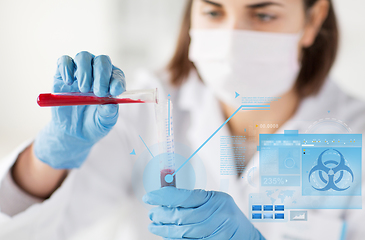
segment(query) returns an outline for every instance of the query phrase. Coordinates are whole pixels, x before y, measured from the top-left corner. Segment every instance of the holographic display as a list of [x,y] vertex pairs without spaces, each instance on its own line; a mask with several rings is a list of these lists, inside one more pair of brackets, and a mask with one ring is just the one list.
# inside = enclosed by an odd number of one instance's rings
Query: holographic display
[[284,131],[284,134],[260,134],[259,141],[259,153],[260,193],[255,197],[260,197],[264,203],[271,202],[272,205],[280,204],[285,205],[285,209],[362,209],[361,192],[361,184],[362,134],[300,134],[296,131],[291,130],[289,131]]

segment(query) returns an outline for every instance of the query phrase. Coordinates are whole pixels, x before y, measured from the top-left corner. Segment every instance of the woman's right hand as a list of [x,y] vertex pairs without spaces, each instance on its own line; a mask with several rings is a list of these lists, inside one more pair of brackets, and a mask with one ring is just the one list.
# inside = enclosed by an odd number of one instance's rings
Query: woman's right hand
[[[56,169],[67,169],[80,167],[87,157],[93,145],[109,133],[109,132],[116,123],[118,118],[118,105],[94,105],[90,106],[74,106],[52,107],[52,120],[37,136],[34,143],[34,151],[35,155],[38,159]],[[108,56],[102,55],[96,57],[88,52],[81,52],[76,55],[74,59],[68,56],[63,56],[58,59],[58,67],[54,79],[53,90],[55,93],[60,92],[81,92],[86,93],[91,91],[100,98],[109,95],[115,96],[120,94],[125,91],[126,86],[124,73],[118,68],[112,65],[110,58]]]

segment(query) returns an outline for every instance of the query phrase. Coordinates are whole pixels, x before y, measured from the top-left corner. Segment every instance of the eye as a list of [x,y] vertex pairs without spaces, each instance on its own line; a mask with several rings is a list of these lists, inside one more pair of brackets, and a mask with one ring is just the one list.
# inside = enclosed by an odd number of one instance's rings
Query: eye
[[218,18],[222,16],[223,15],[222,12],[218,11],[207,11],[203,13],[205,14],[203,15],[207,15],[209,17],[214,18]]
[[276,19],[276,16],[268,14],[262,13],[259,13],[255,14],[255,16],[259,21],[264,22],[268,22]]

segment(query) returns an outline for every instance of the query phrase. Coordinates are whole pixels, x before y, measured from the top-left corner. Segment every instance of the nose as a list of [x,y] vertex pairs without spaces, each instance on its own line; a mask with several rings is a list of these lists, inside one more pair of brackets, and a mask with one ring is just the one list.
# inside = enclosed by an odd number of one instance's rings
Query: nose
[[227,29],[234,30],[242,30],[246,29],[245,23],[244,22],[241,17],[240,17],[237,15],[231,15],[227,21],[225,26]]

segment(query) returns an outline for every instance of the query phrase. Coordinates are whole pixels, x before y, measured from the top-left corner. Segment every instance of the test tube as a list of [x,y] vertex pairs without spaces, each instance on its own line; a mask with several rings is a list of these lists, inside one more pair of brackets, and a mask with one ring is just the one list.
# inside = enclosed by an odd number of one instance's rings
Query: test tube
[[175,172],[175,158],[174,139],[173,130],[172,103],[170,99],[166,100],[156,105],[156,115],[158,134],[159,153],[160,167],[160,177],[161,187],[170,186],[176,187],[176,179],[174,174]]
[[138,90],[125,91],[121,94],[117,96],[98,97],[92,93],[69,92],[65,93],[43,93],[38,96],[37,102],[40,107],[68,106],[83,105],[90,105],[113,104],[141,103],[158,103],[158,98],[157,87],[156,89]]

